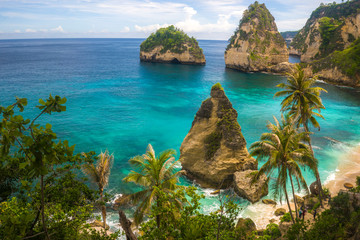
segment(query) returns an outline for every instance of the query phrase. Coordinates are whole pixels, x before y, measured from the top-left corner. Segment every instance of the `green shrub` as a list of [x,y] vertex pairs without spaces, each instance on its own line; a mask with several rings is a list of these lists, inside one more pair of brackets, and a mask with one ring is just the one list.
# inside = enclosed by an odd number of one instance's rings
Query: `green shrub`
[[281,222],[291,222],[291,217],[289,212],[288,212],[284,214],[280,219]]

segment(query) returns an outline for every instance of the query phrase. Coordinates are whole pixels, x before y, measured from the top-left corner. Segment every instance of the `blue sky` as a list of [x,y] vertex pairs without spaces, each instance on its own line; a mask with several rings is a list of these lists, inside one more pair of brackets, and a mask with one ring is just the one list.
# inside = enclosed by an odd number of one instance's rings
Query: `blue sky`
[[[0,0],[0,39],[13,38],[47,38],[70,37],[114,37],[118,38],[135,37],[144,38],[159,28],[173,24],[182,29],[191,36],[201,39],[228,39],[236,28],[244,10],[255,1],[241,0],[185,0],[181,1],[159,0]],[[317,8],[321,2],[328,3],[334,1],[302,0],[273,0],[269,1],[258,1],[265,4],[275,18],[279,31],[298,30],[303,26],[313,10]]]

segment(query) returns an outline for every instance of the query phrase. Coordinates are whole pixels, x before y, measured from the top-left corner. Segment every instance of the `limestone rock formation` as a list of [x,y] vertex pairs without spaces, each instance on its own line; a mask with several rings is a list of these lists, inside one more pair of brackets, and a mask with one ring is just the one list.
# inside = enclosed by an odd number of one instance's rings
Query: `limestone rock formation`
[[290,45],[291,52],[296,52],[301,55],[301,61],[307,65],[308,70],[321,79],[336,85],[342,85],[354,87],[360,87],[360,1],[349,1],[339,4],[334,3],[330,4],[323,4],[312,13],[305,25],[294,38]]
[[360,9],[360,2],[356,1],[346,2],[347,3],[322,5],[313,12],[303,28],[299,32],[295,37],[291,43],[291,49],[301,54],[301,62],[308,62],[325,57],[336,50],[341,51],[349,47],[352,42],[360,37],[360,12],[357,10]]
[[180,148],[180,160],[182,167],[186,172],[186,174],[190,179],[194,179],[203,187],[223,188],[229,186],[233,181],[233,174],[237,171],[242,171],[250,169],[257,170],[257,162],[254,158],[250,157],[246,147],[246,142],[242,134],[240,125],[237,121],[237,113],[230,102],[220,84],[218,83],[213,86],[211,90],[211,97],[204,101],[197,113],[191,127]]
[[255,1],[244,13],[239,26],[234,35],[230,38],[230,42],[225,53],[225,61],[226,67],[236,69],[247,72],[268,71],[270,66],[283,62],[288,62],[289,55],[285,41],[278,30],[273,17],[264,4],[260,4]]
[[251,170],[248,170],[244,171],[239,171],[234,173],[234,189],[237,194],[242,197],[247,199],[251,202],[254,203],[260,200],[260,198],[267,195],[268,193],[268,179],[265,174],[261,175],[257,181],[253,183],[252,182],[252,176],[254,176],[257,172],[258,171]]
[[196,64],[201,65],[205,64],[205,57],[202,50],[199,46],[197,41],[195,38],[191,38],[186,34],[172,25],[166,28],[161,28],[154,33],[151,34],[145,41],[141,43],[140,48],[140,61],[151,62],[173,63],[190,64]]

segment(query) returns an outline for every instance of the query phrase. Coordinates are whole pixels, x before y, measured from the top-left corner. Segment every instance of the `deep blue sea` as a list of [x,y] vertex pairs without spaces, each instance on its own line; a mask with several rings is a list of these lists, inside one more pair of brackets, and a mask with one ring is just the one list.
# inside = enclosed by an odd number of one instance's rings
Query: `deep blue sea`
[[[180,145],[190,128],[194,117],[203,100],[209,97],[211,86],[215,83],[220,82],[238,114],[238,120],[248,144],[255,142],[266,129],[267,122],[272,121],[273,116],[280,117],[280,100],[273,97],[278,83],[285,81],[285,77],[260,73],[245,73],[224,68],[224,52],[227,42],[200,40],[199,45],[203,48],[206,59],[206,66],[177,65],[154,63],[143,63],[139,61],[139,46],[143,39],[43,39],[39,40],[0,40],[0,105],[8,105],[14,102],[15,96],[28,98],[29,102],[26,115],[32,119],[39,111],[35,108],[39,98],[45,99],[51,94],[68,98],[66,112],[40,118],[41,123],[50,122],[60,138],[76,145],[76,151],[81,152],[93,150],[99,153],[107,149],[116,156],[107,190],[113,194],[130,193],[138,190],[134,185],[124,184],[122,180],[130,170],[128,161],[131,157],[144,153],[149,142],[157,152],[171,148],[179,152]],[[360,90],[334,86],[319,82],[318,84],[329,92],[321,95],[326,109],[322,111],[325,120],[320,119],[321,131],[314,130],[313,142],[320,164],[319,168],[322,180],[327,180],[335,171],[339,163],[339,156],[360,142]],[[207,197],[203,202],[205,212],[217,208],[217,199],[208,194],[211,190],[203,190]],[[309,185],[314,179],[309,173],[305,173]],[[118,221],[115,213],[108,218]],[[247,201],[238,199],[244,206],[248,205]],[[183,179],[183,184],[191,184]],[[328,140],[333,139],[339,142]]]

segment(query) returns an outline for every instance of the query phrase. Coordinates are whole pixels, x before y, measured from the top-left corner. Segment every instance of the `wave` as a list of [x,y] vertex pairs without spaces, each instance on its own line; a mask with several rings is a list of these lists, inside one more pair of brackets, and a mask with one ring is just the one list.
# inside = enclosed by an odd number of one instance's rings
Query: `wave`
[[360,145],[358,142],[357,145],[352,147],[348,147],[344,153],[338,156],[338,166],[334,173],[330,174],[325,182],[326,187],[328,187],[330,191],[333,195],[337,193],[340,189],[344,189],[344,183],[348,182],[355,185],[357,175],[360,176]]

